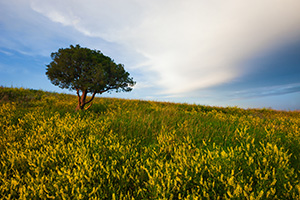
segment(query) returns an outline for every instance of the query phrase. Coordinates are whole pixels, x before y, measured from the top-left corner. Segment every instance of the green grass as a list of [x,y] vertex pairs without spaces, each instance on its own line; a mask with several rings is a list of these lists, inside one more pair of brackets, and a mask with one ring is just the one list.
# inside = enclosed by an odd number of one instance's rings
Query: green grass
[[267,109],[248,109],[213,107],[206,106],[108,98],[96,98],[92,107],[84,112],[75,112],[78,97],[70,95],[45,92],[43,91],[0,87],[0,199],[155,199],[300,199],[300,184],[298,180],[300,173],[300,113],[296,111],[292,112],[278,111]]

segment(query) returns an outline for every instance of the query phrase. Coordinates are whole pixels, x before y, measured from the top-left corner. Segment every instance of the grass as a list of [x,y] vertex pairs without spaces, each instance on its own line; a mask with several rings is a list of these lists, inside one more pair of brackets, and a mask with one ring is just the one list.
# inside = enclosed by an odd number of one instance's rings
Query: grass
[[96,98],[92,107],[85,112],[75,112],[77,96],[45,92],[45,91],[0,87],[0,199],[7,199],[136,199],[300,199],[300,184],[298,180],[300,172],[300,112],[277,111],[268,109],[241,109],[233,107],[226,108],[184,104],[166,103],[147,101],[103,98]]

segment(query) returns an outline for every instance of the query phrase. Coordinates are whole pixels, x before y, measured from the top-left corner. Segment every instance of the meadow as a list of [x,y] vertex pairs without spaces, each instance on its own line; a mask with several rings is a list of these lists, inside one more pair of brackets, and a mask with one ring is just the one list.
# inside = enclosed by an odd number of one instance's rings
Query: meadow
[[300,111],[278,111],[267,109],[243,109],[232,107],[227,108],[162,102],[105,98],[96,98],[92,107],[84,112],[75,112],[77,97],[72,95],[53,93],[36,90],[0,87],[0,199],[300,199]]

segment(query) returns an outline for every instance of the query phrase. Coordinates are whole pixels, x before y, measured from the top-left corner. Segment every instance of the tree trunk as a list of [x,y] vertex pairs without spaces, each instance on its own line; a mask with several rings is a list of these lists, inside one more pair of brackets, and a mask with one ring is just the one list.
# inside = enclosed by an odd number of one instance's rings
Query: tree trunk
[[94,99],[96,92],[94,92],[90,100],[86,102],[87,92],[88,94],[87,90],[82,90],[82,94],[80,96],[79,89],[77,89],[78,103],[77,108],[76,106],[76,111],[80,110],[84,110],[84,108],[86,104],[91,103],[85,110],[86,110],[91,107],[92,103],[92,100]]

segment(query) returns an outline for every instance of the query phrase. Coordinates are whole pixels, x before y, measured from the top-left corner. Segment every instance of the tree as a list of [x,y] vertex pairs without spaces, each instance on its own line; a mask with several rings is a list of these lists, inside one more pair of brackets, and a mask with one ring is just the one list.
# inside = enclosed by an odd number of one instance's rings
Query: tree
[[[71,45],[70,48],[60,49],[58,51],[51,54],[52,62],[48,65],[46,65],[46,74],[53,84],[63,89],[77,90],[78,104],[76,110],[83,110],[86,104],[91,104],[85,109],[87,109],[92,105],[92,101],[97,93],[101,94],[105,92],[109,92],[113,90],[117,92],[123,91],[127,92],[131,91],[135,83],[128,72],[125,71],[123,64],[117,64],[109,57],[104,55],[98,50],[93,50],[86,48],[80,47],[80,45],[75,46]],[[87,93],[92,93],[91,99],[87,100]]]

